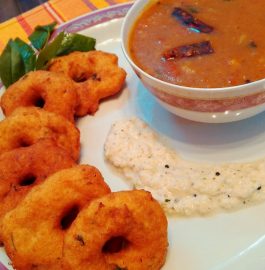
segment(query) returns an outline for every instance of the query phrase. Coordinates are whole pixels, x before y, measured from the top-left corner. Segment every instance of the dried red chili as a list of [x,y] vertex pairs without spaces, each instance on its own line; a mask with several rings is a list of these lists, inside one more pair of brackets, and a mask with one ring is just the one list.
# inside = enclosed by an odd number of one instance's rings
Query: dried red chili
[[205,33],[209,33],[213,31],[214,28],[212,26],[208,25],[201,21],[196,18],[190,13],[181,8],[177,7],[177,9],[176,7],[172,13],[172,17],[173,16],[178,20],[184,25],[199,32]]
[[163,59],[167,60],[181,58],[188,57],[192,57],[201,55],[210,54],[214,52],[210,42],[208,41],[203,41],[199,43],[195,43],[187,45],[180,46],[172,49],[170,49],[163,53]]

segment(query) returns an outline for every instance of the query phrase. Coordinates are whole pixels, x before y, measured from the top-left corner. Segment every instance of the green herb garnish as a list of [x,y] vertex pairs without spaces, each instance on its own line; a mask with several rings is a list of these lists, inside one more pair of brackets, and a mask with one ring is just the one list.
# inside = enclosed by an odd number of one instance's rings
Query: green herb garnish
[[3,83],[6,88],[15,82],[25,74],[30,71],[42,69],[46,68],[49,61],[58,56],[66,55],[74,51],[86,51],[95,50],[96,40],[93,38],[78,34],[70,34],[62,31],[52,42],[48,43],[48,42],[56,24],[55,23],[43,26],[37,26],[34,31],[29,37],[31,44],[30,45],[18,38],[9,40],[0,57],[0,77]]
[[46,66],[49,61],[50,60],[55,57],[64,37],[64,32],[62,32],[50,43],[45,46],[40,52],[36,63],[36,70],[41,69]]
[[3,84],[7,87],[16,81],[26,73],[34,69],[36,58],[34,50],[27,44],[23,41],[18,38],[14,40],[9,40],[0,58],[0,76]]
[[67,55],[68,54],[74,51],[84,51],[82,52],[93,50],[95,49],[96,41],[94,38],[89,37],[79,34],[73,34],[65,33],[65,34],[60,47],[59,48],[57,52],[57,56]]
[[42,26],[38,26],[35,28],[33,33],[29,36],[29,40],[30,40],[33,47],[38,50],[42,49],[47,43],[50,37],[50,36],[54,29],[56,25],[56,23],[55,22],[48,25]]
[[94,38],[88,37],[78,34],[71,34],[63,32],[61,32],[51,43],[46,45],[40,53],[36,64],[36,69],[43,69],[51,59],[57,56],[67,55],[68,54],[74,51],[87,51],[94,50],[95,48],[96,41]]

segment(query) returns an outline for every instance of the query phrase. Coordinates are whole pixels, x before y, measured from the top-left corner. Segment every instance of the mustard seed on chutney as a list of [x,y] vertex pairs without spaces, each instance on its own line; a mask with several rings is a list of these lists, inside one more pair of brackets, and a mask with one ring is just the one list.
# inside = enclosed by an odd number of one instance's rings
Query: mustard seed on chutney
[[244,84],[261,79],[265,77],[265,6],[263,0],[256,0],[254,4],[247,0],[159,0],[148,6],[137,20],[130,35],[129,45],[130,53],[135,63],[146,72],[164,81],[180,85],[202,88],[217,88]]

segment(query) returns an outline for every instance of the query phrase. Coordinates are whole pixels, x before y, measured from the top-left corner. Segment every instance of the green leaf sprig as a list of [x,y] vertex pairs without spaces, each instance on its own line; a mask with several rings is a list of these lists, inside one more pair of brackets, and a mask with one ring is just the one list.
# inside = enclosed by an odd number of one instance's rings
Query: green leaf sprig
[[73,34],[62,32],[53,40],[54,41],[47,45],[40,51],[36,64],[36,69],[43,69],[48,63],[51,59],[60,56],[66,55],[74,51],[86,51],[95,50],[96,40],[93,38],[78,34]]
[[55,22],[51,23],[51,24],[43,26],[37,26],[34,31],[29,37],[29,41],[30,40],[33,47],[38,50],[42,49],[47,43],[49,39],[52,32],[53,32],[56,25],[56,23]]
[[3,84],[7,87],[16,81],[26,73],[34,69],[36,61],[36,57],[35,52],[30,46],[20,39],[16,38],[15,40],[10,39],[5,48],[0,58],[0,76]]
[[9,40],[0,57],[0,77],[3,83],[6,88],[15,82],[25,74],[30,71],[42,69],[46,68],[49,61],[58,56],[66,55],[74,51],[86,51],[95,50],[96,41],[94,38],[85,36],[84,35],[62,32],[51,42],[49,42],[51,35],[54,30],[56,23],[43,26],[37,26],[29,37],[31,44],[27,44],[27,43],[18,38]]

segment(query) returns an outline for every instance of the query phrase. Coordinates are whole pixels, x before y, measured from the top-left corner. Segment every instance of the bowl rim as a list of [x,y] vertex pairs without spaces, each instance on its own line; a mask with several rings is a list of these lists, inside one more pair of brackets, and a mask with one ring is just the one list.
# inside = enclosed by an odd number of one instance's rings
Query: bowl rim
[[[121,29],[121,46],[124,54],[129,63],[140,73],[144,74],[149,80],[152,80],[159,84],[162,84],[167,87],[172,88],[184,90],[190,92],[194,92],[198,94],[201,93],[211,92],[216,93],[223,94],[227,92],[231,93],[232,92],[238,92],[238,96],[243,96],[247,94],[246,92],[251,91],[251,95],[259,92],[263,92],[265,88],[265,78],[254,81],[249,83],[231,86],[221,87],[215,87],[211,88],[207,87],[193,87],[176,84],[164,81],[153,76],[148,73],[139,67],[132,59],[128,50],[128,38],[132,30],[132,27],[136,21],[142,13],[148,4],[150,4],[151,0],[146,1],[147,0],[136,0],[133,4],[124,18]],[[128,22],[132,15],[134,18],[130,26],[128,26]],[[139,8],[140,12],[135,16],[134,15],[135,10]],[[257,86],[258,90],[250,89]],[[258,87],[261,83],[263,86]],[[244,90],[245,94],[240,91]],[[154,2],[159,0],[152,0]]]

